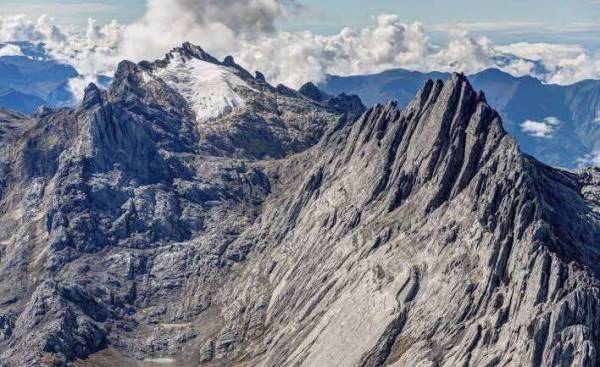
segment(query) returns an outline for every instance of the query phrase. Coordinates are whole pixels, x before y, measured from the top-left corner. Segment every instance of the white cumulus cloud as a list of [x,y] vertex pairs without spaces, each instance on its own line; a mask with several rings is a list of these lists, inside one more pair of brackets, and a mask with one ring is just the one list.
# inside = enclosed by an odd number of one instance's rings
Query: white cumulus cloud
[[18,41],[43,42],[55,44],[67,41],[66,37],[57,26],[52,24],[52,19],[45,15],[38,18],[37,21],[33,21],[22,15],[16,15],[14,16],[0,17],[0,41]]
[[403,68],[421,71],[455,71],[475,73],[488,68],[495,67],[517,76],[532,75],[546,82],[566,84],[588,78],[600,78],[600,57],[577,45],[534,43],[516,43],[508,45],[498,45],[486,37],[474,37],[459,28],[446,30],[448,42],[438,45],[428,37],[426,26],[420,23],[404,23],[397,15],[385,14],[375,17],[373,25],[360,28],[345,28],[333,35],[320,35],[309,31],[299,32],[284,32],[277,29],[278,22],[292,16],[300,6],[290,0],[148,0],[145,14],[137,21],[128,25],[121,25],[115,22],[98,26],[94,20],[89,20],[87,30],[76,32],[68,31],[55,26],[50,18],[43,16],[34,21],[22,16],[0,17],[0,41],[25,41],[44,43],[53,57],[76,68],[81,76],[71,81],[72,90],[80,96],[84,86],[101,74],[111,74],[121,59],[136,61],[160,59],[169,50],[187,41],[197,44],[216,56],[234,55],[238,63],[251,71],[260,70],[271,83],[283,83],[292,87],[298,87],[308,81],[319,82],[327,74],[352,75],[378,72],[392,68]]
[[320,81],[327,73],[344,75],[372,73],[398,67],[421,71],[456,71],[474,73],[493,66],[517,76],[532,75],[551,83],[567,84],[586,78],[600,78],[600,55],[593,55],[579,45],[517,43],[509,45],[497,45],[488,38],[471,36],[459,26],[445,28],[449,41],[443,45],[433,43],[427,35],[425,27],[419,23],[405,23],[396,15],[384,14],[377,17],[373,25],[358,29],[348,27],[333,35],[325,36],[309,32],[281,32],[276,29],[277,21],[288,16],[296,10],[293,2],[281,0],[174,0],[167,2],[160,0],[148,0],[146,14],[140,20],[125,28],[119,52],[123,57],[135,60],[159,58],[172,47],[186,41],[198,44],[218,56],[232,54],[246,68],[263,72],[271,82],[297,87],[307,81]]
[[11,44],[6,44],[0,48],[0,57],[7,56],[23,56],[23,53],[21,49],[22,48],[17,45]]
[[145,14],[141,19],[125,28],[120,46],[120,52],[124,57],[135,60],[146,59],[153,59],[161,57],[170,49],[186,41],[201,45],[208,50],[215,53],[230,53],[239,49],[241,41],[255,39],[264,34],[273,34],[276,30],[275,21],[286,15],[286,6],[279,0],[149,0]]
[[539,138],[552,138],[556,128],[561,123],[559,119],[555,117],[547,117],[541,121],[526,120],[521,124],[521,128],[523,132],[531,136]]
[[549,83],[562,84],[570,84],[580,80],[596,78],[600,78],[600,54],[591,54],[586,49],[579,45],[554,44],[542,43],[533,43],[521,42],[503,46],[497,46],[497,49],[501,52],[513,55],[519,58],[540,62],[547,71],[539,75],[534,75],[544,80]]
[[[47,16],[42,16],[33,21],[22,15],[0,17],[0,42],[12,42],[25,41],[37,44],[44,44],[49,56],[60,62],[71,65],[77,70],[79,76],[69,81],[71,89],[77,99],[81,99],[84,88],[88,83],[97,81],[98,74],[112,73],[116,64],[120,59],[118,53],[118,46],[122,39],[122,26],[114,22],[99,27],[93,19],[88,20],[88,25],[86,30],[82,32],[68,32],[53,24],[53,19]],[[9,45],[0,50],[0,54],[8,47],[13,47],[3,52],[15,51],[15,45]]]

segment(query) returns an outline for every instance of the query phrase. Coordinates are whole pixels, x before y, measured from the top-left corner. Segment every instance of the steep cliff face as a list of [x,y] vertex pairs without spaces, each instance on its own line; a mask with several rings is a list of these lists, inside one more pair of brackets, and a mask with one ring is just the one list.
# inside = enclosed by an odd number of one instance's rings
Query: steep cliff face
[[[1,139],[3,168],[0,217],[0,366],[60,366],[72,362],[79,366],[128,366],[144,360],[184,366],[374,366],[599,365],[596,354],[600,341],[600,315],[598,287],[599,191],[600,174],[591,169],[576,175],[553,169],[523,155],[503,129],[498,116],[460,74],[445,81],[428,81],[410,105],[402,110],[392,103],[370,109],[354,122],[350,117],[362,108],[352,97],[341,96],[335,104],[281,87],[273,87],[237,66],[230,57],[221,62],[188,43],[156,63],[122,63],[108,92],[90,86],[80,108],[42,113],[32,121],[24,118],[22,131]],[[208,82],[217,92],[197,91]],[[189,75],[191,69],[209,75]]]
[[595,365],[598,338],[597,263],[598,218],[582,195],[579,177],[546,167],[523,155],[502,128],[497,114],[472,90],[465,79],[455,75],[446,84],[429,82],[404,112],[392,104],[375,107],[344,132],[329,142],[300,190],[281,195],[283,200],[267,204],[258,233],[271,232],[261,261],[253,268],[257,281],[240,285],[237,292],[256,288],[271,296],[264,316],[268,327],[266,353],[256,360],[267,365],[352,365],[371,366],[394,365],[511,365],[526,366]]
[[[186,44],[155,64],[122,62],[109,91],[90,86],[81,105],[76,110],[41,111],[35,120],[14,115],[0,126],[13,132],[2,137],[1,225],[0,301],[3,324],[2,362],[12,366],[58,364],[88,355],[111,344],[140,359],[167,352],[176,352],[184,343],[164,334],[164,341],[147,341],[155,334],[161,336],[159,324],[175,324],[203,313],[210,307],[212,291],[220,286],[229,266],[245,256],[244,249],[228,249],[229,245],[258,217],[260,206],[271,190],[270,178],[265,173],[270,161],[314,144],[326,130],[344,122],[343,113],[320,105],[292,91],[283,93],[235,66],[225,66],[215,60],[202,61],[202,49]],[[254,90],[237,89],[245,104],[209,120],[201,120],[183,96],[154,74],[167,67],[172,56],[192,62],[206,62],[242,79]],[[265,166],[258,165],[257,156],[265,158]]]

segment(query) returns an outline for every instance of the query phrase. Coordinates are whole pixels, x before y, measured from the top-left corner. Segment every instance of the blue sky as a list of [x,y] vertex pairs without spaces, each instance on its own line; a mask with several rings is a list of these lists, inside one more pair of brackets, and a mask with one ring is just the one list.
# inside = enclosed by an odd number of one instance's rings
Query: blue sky
[[359,0],[301,0],[301,3],[316,11],[310,20],[301,17],[286,26],[297,30],[305,27],[323,33],[335,32],[345,25],[361,26],[371,24],[373,16],[383,13],[398,14],[404,22],[421,21],[429,30],[454,28],[454,24],[459,23],[473,34],[489,36],[502,44],[519,41],[580,43],[595,48],[600,46],[600,0],[419,0],[382,0],[367,2]]
[[460,22],[584,22],[598,22],[600,14],[600,3],[592,0],[454,0],[423,0],[419,1],[407,0],[381,0],[368,2],[357,0],[331,0],[326,2],[315,0],[302,0],[301,3],[311,7],[323,9],[332,20],[339,21],[346,19],[360,22],[366,20],[371,15],[382,13],[394,13],[400,15],[407,21],[423,21],[429,23]]
[[[474,34],[486,35],[498,42],[505,43],[518,41],[579,43],[592,48],[600,48],[600,0],[420,0],[381,0],[366,2],[362,0],[296,0],[306,8],[301,14],[294,18],[280,22],[279,27],[286,30],[310,30],[317,33],[328,34],[337,32],[344,26],[360,27],[371,24],[375,16],[382,13],[391,13],[399,15],[404,22],[421,21],[434,35],[437,29],[453,29],[455,23],[461,23],[462,27]],[[81,25],[89,17],[95,18],[101,23],[115,19],[123,23],[131,22],[143,14],[146,0],[0,0],[0,14],[23,13],[34,16],[46,13],[51,15],[60,23],[66,25]]]
[[145,6],[145,0],[35,0],[0,0],[0,14],[7,14],[22,13],[32,16],[38,16],[42,14],[48,14],[55,18],[59,23],[67,25],[74,24],[78,25],[84,24],[88,17],[96,18],[100,22],[108,22],[115,19],[121,22],[130,22],[143,14]]

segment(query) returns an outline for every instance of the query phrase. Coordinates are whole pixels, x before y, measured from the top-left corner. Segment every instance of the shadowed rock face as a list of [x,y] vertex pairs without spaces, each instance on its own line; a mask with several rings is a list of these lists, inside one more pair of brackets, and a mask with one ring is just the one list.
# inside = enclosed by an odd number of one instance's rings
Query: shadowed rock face
[[[134,365],[136,360],[152,359],[181,366],[469,366],[507,365],[526,366],[597,365],[600,330],[597,244],[600,237],[600,174],[592,169],[575,174],[552,169],[522,154],[502,127],[499,116],[460,74],[445,82],[429,81],[403,111],[394,104],[378,105],[354,121],[337,108],[282,87],[273,88],[261,78],[256,79],[228,58],[222,63],[188,43],[155,63],[122,63],[108,92],[90,85],[81,107],[40,114],[36,119],[0,115],[0,124],[24,126],[1,138],[0,245],[0,366],[62,366],[72,361],[78,366]],[[176,83],[157,77],[174,57],[212,63],[244,81],[233,88],[243,100],[217,118],[201,121]]]
[[310,99],[320,103],[326,106],[334,109],[341,113],[347,113],[349,120],[354,120],[361,116],[366,111],[366,107],[362,103],[359,97],[355,95],[348,95],[344,93],[341,94],[336,97],[331,96],[318,89],[312,82],[308,82],[299,89],[298,93]]

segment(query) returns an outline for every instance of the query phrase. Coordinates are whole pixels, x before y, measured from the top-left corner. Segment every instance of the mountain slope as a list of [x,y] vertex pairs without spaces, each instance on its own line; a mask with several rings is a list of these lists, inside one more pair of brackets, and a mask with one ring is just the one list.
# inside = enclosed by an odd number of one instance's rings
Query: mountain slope
[[45,105],[45,101],[39,98],[34,96],[21,93],[12,89],[9,89],[4,91],[0,91],[0,105],[4,108],[10,109],[14,111],[17,111],[28,114],[32,114],[40,107]]
[[[281,86],[273,87],[236,65],[230,57],[222,62],[187,43],[157,62],[122,63],[108,92],[91,85],[77,110],[42,111],[34,120],[17,115],[5,118],[22,128],[0,140],[3,184],[0,194],[0,362],[0,366],[128,366],[144,360],[174,366],[301,366],[512,365],[525,366],[598,365],[596,354],[600,340],[597,243],[600,236],[600,175],[595,169],[576,174],[553,169],[521,153],[482,94],[475,92],[463,75],[453,75],[447,82],[428,81],[405,110],[392,103],[367,110],[357,121],[348,118],[361,109],[347,96],[334,106],[310,93],[301,94]],[[207,117],[205,106],[206,91],[188,89],[201,87],[206,78],[220,89],[213,94],[225,107]],[[191,81],[186,73],[164,76],[173,61],[184,72],[190,64],[212,71]]]
[[[265,209],[259,233],[266,228],[275,229],[256,256],[261,260],[252,269],[255,281],[245,281],[232,291],[226,290],[222,296],[248,294],[243,306],[258,303],[262,294],[270,294],[266,315],[266,353],[247,365],[346,365],[350,366],[415,365],[560,365],[570,361],[575,365],[595,365],[598,326],[597,295],[598,217],[579,193],[577,177],[547,167],[520,154],[513,140],[504,133],[498,116],[462,77],[454,76],[446,84],[429,82],[404,112],[392,104],[371,109],[340,137],[332,138],[302,185],[292,184],[288,192]],[[256,318],[260,311],[246,311],[241,325]],[[244,341],[244,329],[232,337]],[[239,315],[235,308],[228,313]]]
[[[264,157],[267,166],[271,159],[290,154],[318,140],[325,130],[344,123],[343,113],[319,104],[283,87],[275,88],[231,65],[227,72],[240,74],[256,91],[238,90],[246,98],[244,107],[233,110],[216,121],[200,121],[185,99],[160,78],[145,78],[168,64],[174,53],[188,60],[215,61],[198,48],[187,44],[156,64],[121,62],[110,90],[105,92],[92,85],[87,90],[82,104],[77,108],[42,113],[25,132],[3,139],[0,164],[2,168],[1,217],[2,236],[0,297],[3,341],[0,345],[2,364],[35,366],[61,363],[95,352],[110,343],[141,359],[159,352],[159,343],[142,343],[131,333],[154,332],[156,322],[174,323],[201,313],[210,305],[211,291],[219,282],[202,282],[205,276],[217,279],[244,255],[242,250],[228,250],[228,246],[257,215],[260,205],[271,189],[264,167],[256,163],[255,156]],[[169,300],[181,306],[164,309]]]
[[[489,69],[468,77],[475,88],[484,91],[491,106],[500,112],[508,132],[515,137],[524,151],[549,164],[570,168],[574,168],[585,162],[585,158],[599,149],[597,144],[600,127],[597,123],[597,116],[600,106],[597,102],[597,96],[600,85],[599,81],[586,81],[567,86],[545,84],[532,77],[515,77],[495,69]],[[440,73],[422,73],[396,69],[373,75],[341,77],[330,75],[320,87],[327,93],[357,93],[368,106],[394,100],[404,107],[426,79],[448,78],[448,74]],[[527,129],[527,122],[532,129]],[[553,124],[547,121],[558,122]]]

